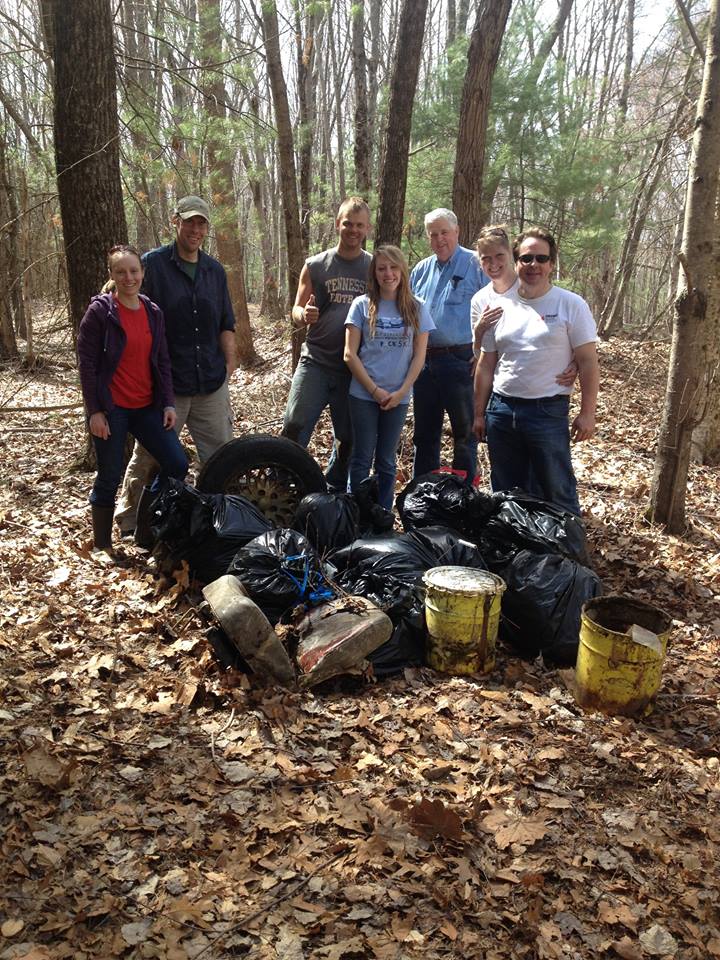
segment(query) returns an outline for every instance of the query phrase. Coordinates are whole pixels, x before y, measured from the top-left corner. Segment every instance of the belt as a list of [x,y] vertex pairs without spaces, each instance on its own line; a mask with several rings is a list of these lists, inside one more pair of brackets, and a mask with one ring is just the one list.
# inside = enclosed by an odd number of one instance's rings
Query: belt
[[524,398],[505,395],[493,391],[492,396],[496,397],[500,400],[508,402],[510,404],[534,404],[561,399],[569,401],[569,394],[559,394],[534,398]]
[[472,350],[473,343],[469,343],[448,345],[444,346],[427,346],[427,356],[440,355],[449,353],[454,354],[468,349]]

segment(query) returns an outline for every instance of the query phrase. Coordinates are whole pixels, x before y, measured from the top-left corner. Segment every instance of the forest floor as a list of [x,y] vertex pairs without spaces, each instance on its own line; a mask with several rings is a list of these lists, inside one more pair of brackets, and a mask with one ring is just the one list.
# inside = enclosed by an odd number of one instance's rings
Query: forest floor
[[[123,566],[91,553],[87,499],[91,476],[72,467],[85,440],[81,408],[41,409],[80,401],[70,345],[40,348],[47,362],[32,372],[16,367],[0,371],[0,596],[0,960],[60,958],[329,958],[518,958],[674,957],[686,960],[720,957],[720,768],[720,531],[720,470],[692,468],[688,492],[689,529],[684,537],[667,536],[644,521],[665,377],[667,344],[616,340],[601,346],[602,388],[598,438],[573,450],[594,562],[607,591],[638,596],[667,610],[675,621],[656,711],[644,720],[610,718],[578,708],[561,674],[501,651],[493,674],[460,678],[415,668],[388,682],[347,681],[300,693],[259,686],[242,675],[219,670],[186,583],[161,577],[146,553],[125,545]],[[256,337],[263,364],[236,375],[232,388],[238,431],[277,432],[289,381],[289,354],[281,325],[266,324]],[[313,450],[323,462],[330,439],[325,425]],[[405,434],[402,481],[407,479],[409,433]]]

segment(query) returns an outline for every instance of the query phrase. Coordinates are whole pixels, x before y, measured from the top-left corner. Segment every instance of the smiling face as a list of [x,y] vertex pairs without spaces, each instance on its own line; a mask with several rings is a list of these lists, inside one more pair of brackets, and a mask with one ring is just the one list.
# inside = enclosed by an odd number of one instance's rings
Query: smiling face
[[544,263],[540,263],[534,258],[531,263],[526,264],[522,262],[521,257],[533,255],[550,256],[551,252],[549,243],[545,240],[533,237],[527,237],[522,242],[517,250],[516,272],[519,279],[519,292],[522,297],[529,299],[537,298],[548,292],[551,287],[551,278],[555,263],[550,259]]
[[115,283],[117,294],[121,302],[135,303],[141,287],[144,273],[140,259],[136,254],[128,252],[117,252],[110,255],[109,260],[109,271],[110,277]]
[[515,274],[511,251],[506,246],[489,244],[484,246],[479,254],[479,260],[481,268],[491,281],[494,287],[498,284],[502,285],[506,283],[511,286],[515,280]]
[[379,254],[375,263],[375,274],[381,297],[387,300],[391,300],[396,298],[398,288],[401,282],[402,276],[402,271],[399,265],[395,264],[386,256]]
[[184,219],[177,214],[174,220],[176,234],[176,241],[180,257],[189,262],[197,261],[200,249],[208,233],[209,227],[208,221],[204,217],[197,215]]
[[427,225],[426,232],[432,250],[442,264],[447,262],[454,254],[459,242],[459,227],[450,223],[447,219],[442,218]]
[[365,241],[370,231],[369,217],[366,210],[362,209],[353,211],[351,208],[341,209],[336,221],[336,228],[339,240],[338,245],[338,253],[349,260],[360,255]]

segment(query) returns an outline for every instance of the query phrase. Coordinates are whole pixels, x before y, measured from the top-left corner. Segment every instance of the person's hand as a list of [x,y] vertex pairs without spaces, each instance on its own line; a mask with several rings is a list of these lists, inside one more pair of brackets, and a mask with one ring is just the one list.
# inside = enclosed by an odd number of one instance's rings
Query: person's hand
[[237,369],[237,363],[233,362],[234,363],[226,363],[226,378],[228,383]]
[[492,307],[488,305],[483,311],[479,320],[474,329],[474,349],[478,352],[481,348],[481,343],[484,335],[491,327],[495,325],[502,315],[503,311],[502,307],[498,306]]
[[388,398],[390,396],[389,392],[380,387],[376,387],[371,394],[371,398],[382,408],[385,402]]
[[578,375],[578,364],[573,360],[561,373],[557,375],[555,379],[557,384],[564,387],[568,387],[573,385]]
[[163,412],[163,425],[166,430],[174,429],[177,419],[177,415],[174,407],[166,407]]
[[401,391],[392,391],[394,392],[387,393],[385,399],[379,403],[382,410],[387,411],[397,406],[402,400],[402,395]]
[[306,325],[311,325],[317,322],[319,318],[319,310],[315,303],[315,295],[311,294],[303,309],[303,319]]
[[595,432],[595,419],[594,415],[580,412],[574,419],[571,428],[571,440],[574,442],[580,442],[591,439]]
[[473,423],[473,431],[478,440],[482,442],[486,440],[486,424],[485,413],[480,414],[476,414]]
[[106,415],[102,412],[96,412],[89,418],[89,428],[91,435],[101,439],[107,440],[110,436],[110,431]]

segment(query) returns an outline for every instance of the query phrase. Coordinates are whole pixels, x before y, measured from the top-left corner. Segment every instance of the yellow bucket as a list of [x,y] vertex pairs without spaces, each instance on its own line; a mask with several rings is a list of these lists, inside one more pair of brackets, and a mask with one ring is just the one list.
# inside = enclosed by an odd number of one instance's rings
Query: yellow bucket
[[444,566],[428,569],[423,578],[426,589],[425,611],[428,634],[428,662],[435,670],[455,674],[468,674],[491,671],[495,663],[495,646],[498,630],[502,594],[506,585],[501,578],[487,571],[468,567]]
[[589,601],[582,608],[579,646],[575,675],[577,701],[584,707],[613,715],[633,716],[652,711],[652,701],[660,686],[663,666],[672,620],[665,612],[641,600],[618,596],[610,596]]

